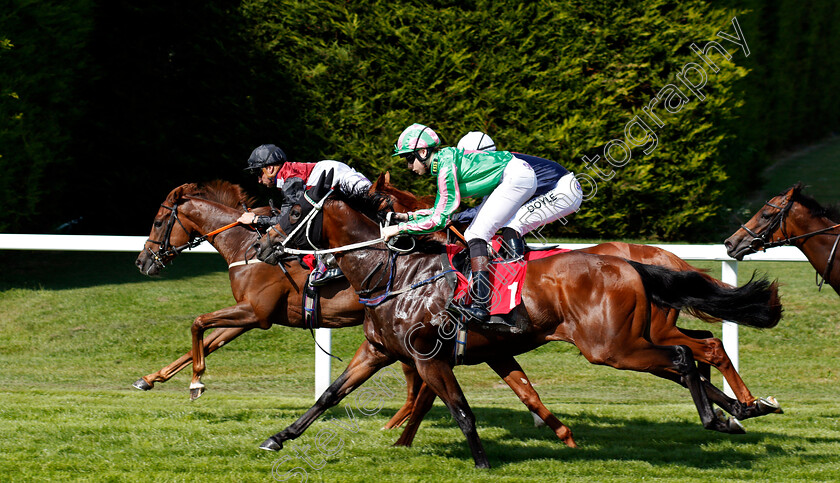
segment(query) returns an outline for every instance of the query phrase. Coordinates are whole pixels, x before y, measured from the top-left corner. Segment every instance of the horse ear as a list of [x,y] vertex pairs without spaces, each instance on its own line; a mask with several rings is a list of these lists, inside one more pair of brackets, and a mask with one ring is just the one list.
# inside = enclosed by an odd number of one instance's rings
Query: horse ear
[[388,171],[387,170],[384,174],[384,184],[385,186],[389,186],[391,184],[390,181],[390,172]]
[[387,172],[383,173],[380,173],[375,183],[370,187],[369,192],[371,194],[377,191],[382,191],[383,186],[386,181]]
[[313,186],[312,191],[313,199],[320,200],[326,196],[332,186],[332,183],[334,175],[334,170],[330,169],[329,171],[322,173],[317,182]]
[[184,198],[185,194],[190,187],[195,185],[187,183],[180,186],[172,190],[169,196],[168,200],[172,205]]
[[332,187],[334,178],[334,169],[330,169],[326,174],[326,175],[323,181],[323,186],[325,190],[325,193]]
[[312,186],[308,191],[311,191],[311,193],[316,200],[324,196],[326,190],[324,189],[325,179],[327,174],[326,172],[322,172],[318,179]]

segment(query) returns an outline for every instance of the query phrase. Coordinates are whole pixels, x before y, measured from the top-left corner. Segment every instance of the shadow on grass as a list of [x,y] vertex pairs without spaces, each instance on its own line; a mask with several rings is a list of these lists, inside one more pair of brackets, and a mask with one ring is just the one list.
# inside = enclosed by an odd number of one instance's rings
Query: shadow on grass
[[[576,415],[555,414],[572,429],[578,448],[567,448],[547,427],[535,428],[530,415],[525,411],[500,408],[476,407],[474,411],[480,436],[492,466],[498,468],[511,464],[544,459],[559,459],[565,461],[642,461],[655,466],[682,466],[691,468],[706,469],[738,467],[748,469],[762,456],[755,451],[756,445],[769,452],[773,449],[772,441],[787,438],[784,434],[758,431],[740,435],[730,435],[707,430],[702,427],[698,416],[696,423],[673,420],[654,421],[648,418],[607,416],[584,411]],[[443,444],[424,442],[424,429],[458,428],[446,409],[435,407],[429,413],[421,426],[413,445],[415,449],[422,448],[423,452],[458,459],[472,460],[465,438],[458,431],[458,437]],[[723,449],[715,449],[715,442],[732,442]],[[821,438],[822,443],[838,443],[836,438]],[[401,427],[393,432],[395,442],[402,431]]]
[[133,263],[139,253],[30,251],[16,251],[0,251],[0,264],[3,268],[3,276],[0,282],[0,291],[8,290],[13,288],[58,290],[87,287],[108,284],[136,283],[145,281],[164,280],[180,280],[221,271],[227,271],[224,259],[216,253],[190,253],[179,256],[156,277],[142,275]]

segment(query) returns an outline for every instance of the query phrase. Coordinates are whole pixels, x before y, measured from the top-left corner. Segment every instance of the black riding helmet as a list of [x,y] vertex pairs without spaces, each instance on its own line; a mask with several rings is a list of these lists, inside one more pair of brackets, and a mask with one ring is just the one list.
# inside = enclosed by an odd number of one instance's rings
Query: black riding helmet
[[253,150],[248,160],[248,166],[246,170],[252,173],[256,173],[262,168],[273,165],[283,165],[287,160],[286,155],[282,149],[272,144],[264,144]]

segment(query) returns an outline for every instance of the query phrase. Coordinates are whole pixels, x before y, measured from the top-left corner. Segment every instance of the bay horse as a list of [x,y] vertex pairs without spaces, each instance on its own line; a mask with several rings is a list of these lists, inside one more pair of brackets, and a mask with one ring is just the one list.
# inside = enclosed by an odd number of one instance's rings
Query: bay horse
[[[616,257],[572,252],[531,261],[523,284],[522,303],[512,311],[518,325],[528,327],[523,332],[509,335],[474,327],[466,341],[465,365],[511,358],[552,341],[562,340],[573,343],[591,363],[651,373],[687,386],[705,428],[734,434],[744,430],[716,417],[709,397],[730,413],[744,409],[700,376],[690,349],[682,345],[656,345],[646,338],[652,303],[674,309],[689,307],[716,317],[760,328],[774,327],[780,319],[782,311],[776,284],[763,279],[753,280],[739,288],[727,288],[711,282],[696,272],[677,272]],[[364,324],[365,339],[345,370],[304,415],[290,426],[267,439],[260,448],[275,451],[282,449],[283,441],[299,437],[324,411],[338,402],[382,368],[397,360],[414,366],[422,379],[445,403],[467,439],[476,467],[490,467],[475,427],[475,418],[453,373],[452,338],[441,337],[441,328],[456,324],[446,310],[452,290],[441,289],[440,247],[397,256],[379,238],[378,203],[365,205],[367,200],[336,196],[327,200],[329,180],[310,190],[309,199],[316,200],[320,218],[320,239],[313,242],[308,229],[296,232],[306,234],[306,243],[337,250],[337,262],[354,288],[361,291],[373,273],[390,266],[386,293],[400,294],[368,309]],[[278,255],[277,244],[302,241],[269,239],[258,243],[259,257],[271,263]],[[557,435],[568,446],[576,446],[570,429],[561,423]],[[276,233],[291,233],[291,224],[280,224]],[[751,406],[747,417],[760,415],[762,407]],[[308,214],[300,220],[312,220]]]
[[790,245],[795,246],[803,252],[822,280],[817,282],[820,288],[825,281],[840,295],[840,266],[837,262],[840,237],[840,212],[833,208],[824,208],[816,200],[802,192],[804,184],[798,183],[764,203],[764,206],[724,242],[728,255],[737,260],[742,260],[745,255],[779,246]]

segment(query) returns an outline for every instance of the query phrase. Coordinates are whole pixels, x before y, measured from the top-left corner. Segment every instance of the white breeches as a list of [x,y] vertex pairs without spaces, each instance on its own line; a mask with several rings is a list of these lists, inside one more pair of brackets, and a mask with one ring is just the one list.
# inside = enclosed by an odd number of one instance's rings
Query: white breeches
[[515,229],[520,235],[524,235],[541,226],[565,217],[575,212],[580,208],[583,197],[582,190],[578,181],[573,173],[568,173],[559,180],[553,189],[525,203],[505,226]]
[[500,184],[483,200],[473,221],[465,231],[464,235],[467,240],[478,238],[488,242],[498,229],[505,225],[523,204],[531,198],[536,190],[537,182],[535,174],[530,165],[515,156],[508,164],[503,172]]

